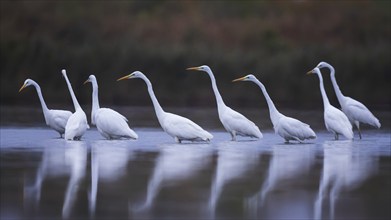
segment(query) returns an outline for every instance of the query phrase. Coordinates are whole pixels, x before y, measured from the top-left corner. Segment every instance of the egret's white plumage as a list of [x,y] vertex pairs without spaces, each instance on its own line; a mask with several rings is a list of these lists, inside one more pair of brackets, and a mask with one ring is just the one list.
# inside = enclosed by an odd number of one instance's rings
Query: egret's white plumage
[[31,85],[35,87],[36,90],[41,103],[42,108],[46,124],[51,128],[58,132],[61,138],[63,133],[64,135],[66,124],[69,118],[72,114],[70,111],[49,109],[48,108],[44,100],[41,90],[40,86],[34,80],[30,79],[26,79],[19,91],[20,92],[25,88]]
[[233,141],[236,141],[236,135],[245,136],[256,138],[262,138],[263,136],[258,127],[251,121],[241,114],[226,106],[218,90],[215,78],[211,70],[207,65],[202,65],[204,66],[186,68],[189,70],[194,70],[207,72],[211,80],[212,86],[216,99],[218,111],[219,118],[224,127],[231,135]]
[[109,108],[100,108],[98,96],[98,86],[96,78],[94,75],[90,75],[88,79],[83,83],[85,84],[91,82],[93,90],[92,91],[92,104],[91,119],[91,123],[96,126],[101,135],[107,139],[111,139],[128,138],[137,139],[138,135],[128,126],[126,117],[115,111]]
[[117,80],[118,81],[126,79],[139,78],[143,79],[147,85],[149,94],[153,103],[154,108],[159,122],[164,131],[166,132],[175,139],[175,141],[180,143],[182,140],[197,141],[209,141],[214,137],[210,133],[201,128],[200,126],[188,119],[181,116],[166,112],[162,108],[159,103],[154,93],[151,82],[149,80],[144,74],[139,71],[136,71],[132,73]]
[[84,112],[79,104],[77,99],[75,95],[66,73],[65,69],[62,70],[62,74],[64,77],[66,82],[74,105],[75,111],[69,118],[65,128],[65,139],[68,140],[79,140],[83,136],[85,132],[89,127],[86,116],[85,112]]
[[246,76],[233,80],[233,82],[240,81],[251,81],[258,85],[261,89],[266,99],[269,109],[270,117],[276,134],[280,135],[287,143],[291,140],[295,140],[300,142],[306,139],[315,139],[316,135],[309,125],[302,122],[298,120],[284,115],[279,112],[276,108],[273,102],[267,92],[265,86],[253,75],[251,74]]
[[335,139],[338,140],[339,135],[341,134],[347,138],[348,139],[353,139],[353,135],[352,126],[347,117],[343,112],[331,105],[326,94],[323,83],[323,79],[320,71],[318,67],[313,69],[306,74],[317,74],[320,82],[320,89],[323,100],[324,108],[324,117],[326,129],[331,132],[335,135]]
[[320,69],[325,67],[330,70],[330,75],[333,86],[338,100],[341,106],[342,111],[344,112],[352,124],[356,125],[358,130],[360,139],[361,139],[360,122],[379,128],[381,127],[379,120],[369,111],[367,107],[360,102],[349,97],[343,95],[336,81],[334,68],[329,64],[325,62],[321,62],[316,66]]

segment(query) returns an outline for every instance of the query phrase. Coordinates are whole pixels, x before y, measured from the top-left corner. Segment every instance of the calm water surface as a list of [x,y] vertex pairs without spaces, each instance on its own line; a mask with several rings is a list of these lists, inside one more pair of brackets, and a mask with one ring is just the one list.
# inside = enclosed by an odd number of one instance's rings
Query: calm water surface
[[318,139],[307,144],[284,144],[282,139],[271,131],[264,131],[264,138],[258,141],[249,141],[243,137],[239,142],[231,142],[229,133],[212,130],[215,139],[210,143],[195,143],[175,144],[173,139],[158,129],[134,129],[139,135],[138,141],[124,140],[108,141],[103,139],[95,129],[88,130],[82,141],[67,141],[60,139],[54,131],[44,128],[19,128],[2,127],[0,131],[1,154],[0,155],[1,195],[0,219],[197,219],[391,219],[391,193],[391,135],[389,130],[365,130],[363,140],[349,141],[345,140],[335,141],[330,133],[318,132]]

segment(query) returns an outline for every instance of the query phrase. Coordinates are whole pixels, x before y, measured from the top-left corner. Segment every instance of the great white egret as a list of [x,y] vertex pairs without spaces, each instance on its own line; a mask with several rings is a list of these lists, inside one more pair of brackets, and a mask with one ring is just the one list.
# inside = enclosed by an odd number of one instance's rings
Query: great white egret
[[284,138],[287,143],[291,140],[295,140],[301,142],[306,139],[315,139],[316,135],[309,125],[302,122],[298,120],[284,115],[279,112],[276,108],[268,93],[267,92],[265,86],[253,75],[251,74],[246,76],[233,80],[233,82],[242,81],[251,81],[258,85],[261,89],[266,99],[269,108],[270,118],[272,122],[275,133],[279,135]]
[[379,120],[369,111],[367,107],[360,102],[349,97],[343,95],[336,81],[334,68],[329,64],[325,62],[321,62],[316,66],[320,69],[325,67],[330,70],[330,75],[333,86],[338,100],[341,106],[342,111],[344,112],[352,124],[356,126],[358,130],[360,139],[362,138],[360,128],[360,122],[368,124],[377,128],[381,127]]
[[42,94],[41,89],[38,83],[31,79],[26,79],[19,91],[20,92],[25,88],[29,86],[34,86],[37,92],[42,108],[46,124],[51,128],[58,132],[61,138],[63,133],[64,135],[66,124],[69,118],[72,114],[72,112],[65,110],[60,110],[48,109]]
[[181,143],[182,140],[197,141],[205,141],[209,142],[213,137],[210,133],[201,128],[200,126],[188,119],[178,115],[166,112],[162,108],[159,103],[154,93],[151,82],[149,80],[144,74],[139,71],[136,71],[132,73],[117,80],[118,81],[126,79],[139,78],[145,81],[150,96],[159,122],[164,131],[174,138],[176,142]]
[[211,80],[212,86],[215,96],[217,104],[219,118],[224,127],[231,135],[232,141],[236,141],[236,135],[245,136],[256,138],[262,138],[263,136],[258,127],[251,121],[241,114],[227,106],[225,104],[219,91],[217,87],[215,78],[210,68],[206,64],[198,67],[191,67],[186,70],[194,70],[207,72]]
[[323,83],[323,79],[320,71],[317,67],[312,70],[306,73],[309,74],[317,74],[320,82],[320,89],[323,100],[324,108],[324,118],[326,129],[331,132],[335,135],[335,139],[338,140],[340,133],[348,139],[353,139],[353,135],[352,126],[347,117],[344,113],[330,104],[329,100],[325,91]]
[[66,82],[74,105],[75,111],[69,118],[66,125],[65,130],[65,139],[68,140],[80,140],[81,138],[89,127],[86,116],[85,112],[84,112],[79,104],[77,99],[75,95],[66,73],[65,69],[62,70],[62,74],[64,77]]
[[100,108],[98,96],[98,86],[96,78],[94,75],[90,75],[88,79],[83,83],[85,84],[91,82],[93,90],[92,91],[92,104],[91,119],[91,123],[96,126],[101,135],[107,139],[111,139],[128,138],[137,139],[138,135],[128,126],[126,117],[115,111],[109,108]]

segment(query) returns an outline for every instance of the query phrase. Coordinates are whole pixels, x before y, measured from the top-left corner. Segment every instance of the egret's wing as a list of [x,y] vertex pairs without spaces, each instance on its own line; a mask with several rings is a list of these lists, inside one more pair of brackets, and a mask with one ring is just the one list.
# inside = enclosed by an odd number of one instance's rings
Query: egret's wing
[[213,136],[208,132],[203,129],[198,125],[192,121],[184,117],[170,113],[166,113],[168,114],[165,117],[165,128],[166,132],[174,136],[175,136],[187,139],[202,138],[206,138],[211,139]]
[[328,111],[326,111],[325,117],[330,125],[338,127],[352,127],[349,121],[344,113],[338,109],[334,107],[330,107],[332,108],[328,108]]
[[100,108],[96,113],[96,119],[95,117],[97,127],[106,133],[114,136],[118,136],[131,135],[130,132],[131,130],[128,125],[125,117],[117,112],[111,109],[107,108]]
[[337,133],[342,134],[348,138],[353,138],[352,126],[346,115],[341,111],[335,107],[331,106],[325,111],[325,121],[327,125],[328,129],[330,129]]
[[299,139],[302,140],[316,137],[316,135],[309,125],[298,120],[290,117],[284,117],[280,119],[279,124],[279,131],[281,132],[289,137],[294,137]]
[[228,107],[227,108],[221,115],[221,120],[225,128],[229,130],[234,130],[238,132],[240,134],[253,136],[262,137],[262,134],[259,129],[254,123],[238,112]]
[[65,129],[65,127],[69,118],[72,114],[70,111],[60,110],[50,110],[50,113],[53,121],[56,125],[61,127]]
[[380,128],[380,124],[378,120],[370,111],[365,105],[360,102],[349,97],[347,97],[343,110],[346,114],[351,120],[357,121],[369,124]]
[[73,113],[69,118],[66,125],[66,130],[70,132],[72,132],[72,134],[77,133],[77,131],[83,126],[83,121],[80,117],[83,115],[79,114]]

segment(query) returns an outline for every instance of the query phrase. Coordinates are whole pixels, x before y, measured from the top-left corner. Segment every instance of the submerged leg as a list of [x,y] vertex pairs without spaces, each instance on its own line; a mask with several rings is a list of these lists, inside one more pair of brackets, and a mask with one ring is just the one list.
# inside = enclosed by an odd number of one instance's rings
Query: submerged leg
[[355,124],[358,130],[360,140],[361,138],[362,140],[361,132],[360,128],[359,123],[358,121],[355,121]]
[[181,140],[177,137],[174,138],[174,139],[176,143],[181,143]]
[[335,133],[335,140],[338,140],[339,138],[339,137],[338,133]]
[[230,133],[232,138],[231,141],[236,141],[236,133],[237,132],[233,131],[231,132]]

